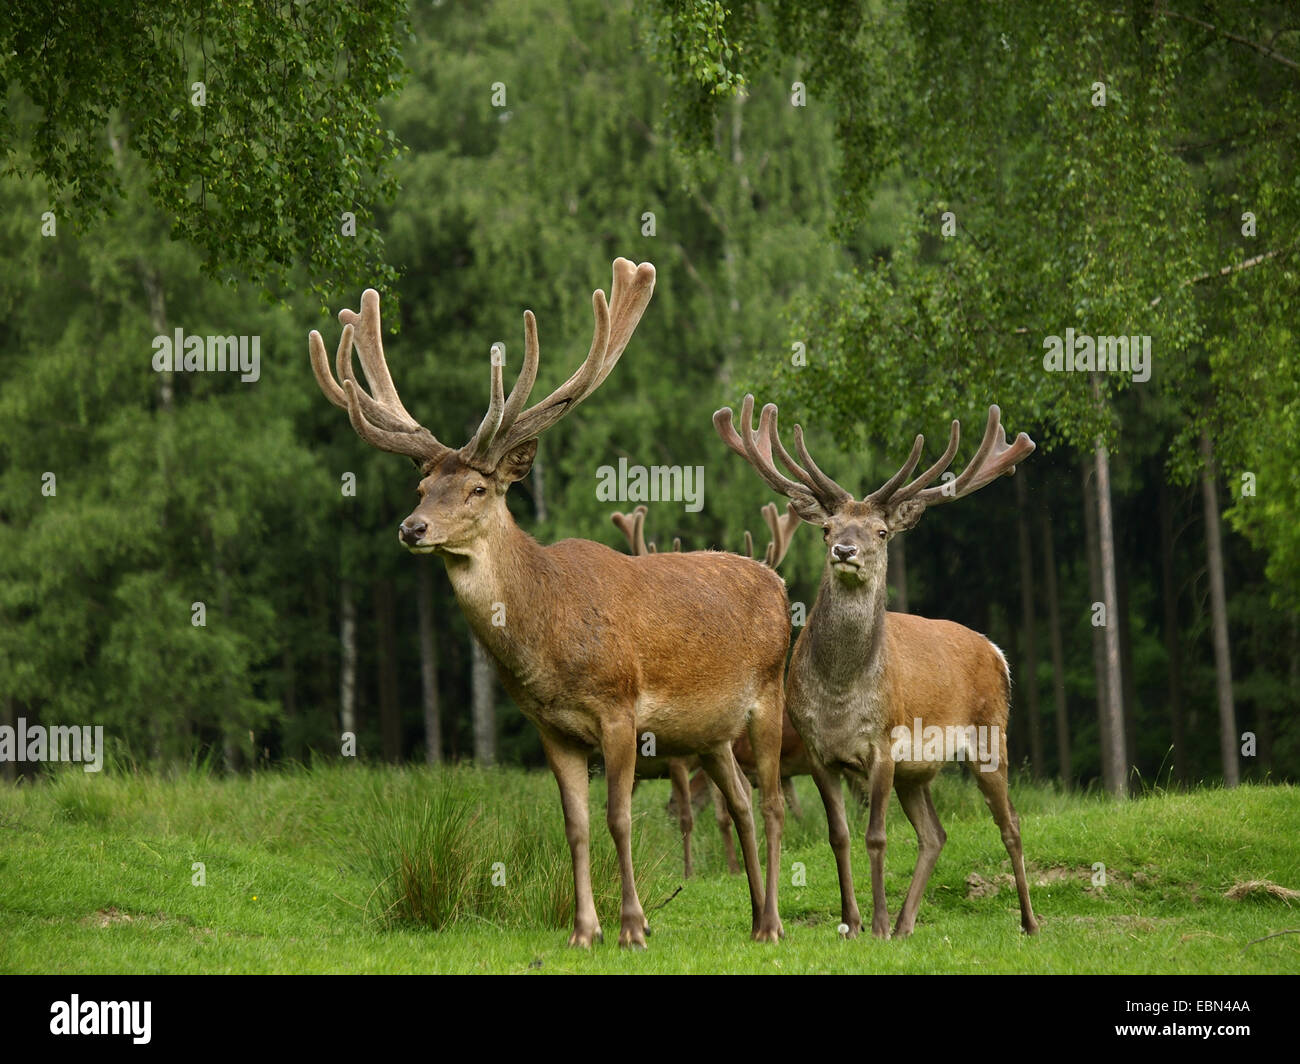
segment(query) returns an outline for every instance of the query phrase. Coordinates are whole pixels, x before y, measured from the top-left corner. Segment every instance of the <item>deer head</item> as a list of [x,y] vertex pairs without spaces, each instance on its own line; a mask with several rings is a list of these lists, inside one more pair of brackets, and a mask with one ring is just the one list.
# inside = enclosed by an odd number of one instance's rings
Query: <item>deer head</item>
[[[536,454],[538,437],[593,393],[616,365],[651,297],[655,280],[654,266],[619,258],[614,261],[610,299],[600,290],[593,292],[594,335],[588,356],[575,373],[545,399],[524,409],[538,372],[539,350],[536,321],[531,311],[524,313],[525,350],[522,368],[507,398],[504,393],[502,364],[492,360],[489,407],[471,440],[459,449],[448,448],[405,410],[389,373],[382,346],[378,292],[368,288],[363,294],[360,313],[345,309],[338,314],[343,330],[336,357],[337,382],[331,374],[322,338],[315,329],[310,333],[309,347],[314,374],[324,395],[347,412],[357,434],[377,448],[411,457],[420,469],[419,504],[399,527],[399,542],[413,553],[469,554],[474,543],[511,522],[504,496],[511,484],[527,475]],[[363,389],[353,373],[352,350],[355,345],[370,390]]]
[[[827,567],[846,582],[866,582],[885,564],[887,543],[893,536],[915,525],[928,507],[968,496],[1003,475],[1014,474],[1016,464],[1035,450],[1035,443],[1023,432],[1008,445],[997,405],[990,406],[985,434],[979,448],[960,475],[939,487],[929,486],[952,464],[961,434],[958,420],[952,422],[948,446],[937,461],[913,480],[907,482],[920,459],[925,437],[917,434],[909,458],[891,478],[860,501],[821,471],[808,453],[800,425],[794,426],[793,435],[798,462],[789,454],[779,438],[776,404],[768,404],[762,408],[757,431],[752,426],[754,398],[748,394],[742,404],[740,434],[733,425],[732,409],[723,407],[714,414],[714,426],[725,444],[748,461],[770,487],[789,498],[791,508],[803,521],[821,526],[828,549]],[[774,454],[796,479],[785,476],[775,467]]]

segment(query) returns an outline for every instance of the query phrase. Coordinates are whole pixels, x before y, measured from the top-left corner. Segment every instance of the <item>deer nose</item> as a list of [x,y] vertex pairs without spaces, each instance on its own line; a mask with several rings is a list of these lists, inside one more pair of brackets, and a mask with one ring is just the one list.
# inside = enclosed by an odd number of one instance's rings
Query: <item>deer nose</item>
[[417,544],[427,530],[427,524],[424,520],[417,518],[408,518],[400,525],[400,536],[403,541],[412,545]]
[[857,546],[852,544],[838,543],[831,548],[836,561],[845,561],[854,557],[857,553]]

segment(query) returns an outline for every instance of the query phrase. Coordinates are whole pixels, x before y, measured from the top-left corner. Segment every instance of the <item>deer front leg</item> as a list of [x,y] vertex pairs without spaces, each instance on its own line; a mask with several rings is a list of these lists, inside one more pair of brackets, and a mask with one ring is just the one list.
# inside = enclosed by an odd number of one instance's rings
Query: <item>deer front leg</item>
[[866,843],[870,864],[873,903],[872,932],[876,938],[889,938],[889,926],[884,879],[884,861],[886,845],[886,811],[894,774],[894,762],[886,751],[876,753],[869,775],[870,809]]
[[635,775],[636,747],[635,726],[630,713],[624,718],[606,725],[602,731],[602,747],[605,760],[608,793],[607,804],[607,819],[618,857],[622,890],[621,924],[619,946],[645,949],[647,928],[644,912],[637,893],[631,854],[631,793]]
[[542,733],[542,742],[545,755],[559,787],[564,815],[566,837],[570,848],[573,868],[575,899],[574,929],[568,943],[572,947],[590,948],[594,941],[603,941],[603,933],[600,927],[594,904],[590,875],[588,785],[588,755],[586,751],[569,746]]
[[823,801],[827,817],[829,839],[836,861],[841,897],[841,922],[848,927],[847,937],[855,938],[863,927],[856,899],[851,866],[851,836],[848,828],[840,774],[819,763],[814,757],[812,761],[812,775]]

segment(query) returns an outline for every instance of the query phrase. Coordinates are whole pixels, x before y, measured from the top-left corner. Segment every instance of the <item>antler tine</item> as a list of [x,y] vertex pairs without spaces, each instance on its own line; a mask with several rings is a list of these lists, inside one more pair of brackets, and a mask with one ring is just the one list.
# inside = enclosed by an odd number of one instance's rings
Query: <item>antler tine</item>
[[[828,501],[838,503],[850,499],[852,495],[817,467],[805,445],[802,427],[796,423],[793,431],[796,448],[804,468],[814,481],[820,496]],[[775,439],[780,440],[776,435],[775,421],[776,414],[774,407],[772,432]],[[782,447],[783,459],[787,457]]]
[[990,408],[985,434],[978,450],[956,480],[941,487],[930,487],[918,492],[916,498],[927,505],[935,505],[968,495],[992,482],[1000,476],[1014,474],[1016,464],[1034,451],[1037,445],[1022,431],[1011,445],[1007,443],[1004,429],[1000,422],[1000,408],[994,403]]
[[644,535],[644,526],[648,508],[640,504],[634,512],[635,547],[637,554],[642,555],[654,552],[653,544],[648,547]]
[[677,553],[681,553],[681,541],[680,537],[674,537],[673,542],[673,552]]
[[745,557],[754,558],[754,544],[753,537],[749,530],[745,530],[744,534],[745,550]]
[[[368,288],[362,294],[360,314],[344,308],[338,316],[341,325],[354,325],[354,343],[374,398],[380,406],[399,416],[412,426],[419,424],[404,408],[387,367],[383,350],[379,294],[374,288]],[[348,376],[351,376],[349,357]]]
[[772,448],[785,466],[799,478],[808,490],[825,509],[832,510],[851,498],[850,494],[822,472],[813,461],[804,445],[801,426],[795,425],[796,448],[805,464],[801,467],[787,452],[780,439],[778,425],[778,409],[775,404],[767,404],[763,409],[760,419],[760,432],[764,431],[764,424]]
[[766,406],[761,417],[759,430],[755,432],[752,423],[754,400],[753,394],[747,394],[742,404],[741,419],[744,435],[739,435],[733,426],[731,408],[724,407],[715,412],[713,419],[716,431],[728,446],[747,460],[765,482],[777,492],[789,496],[792,491],[807,495],[805,486],[787,478],[776,469],[773,461],[768,423],[771,419]]
[[879,504],[887,503],[898,487],[906,481],[919,461],[924,443],[924,435],[918,434],[915,438],[910,454],[900,469],[876,490],[865,497],[863,502]]
[[652,296],[656,277],[655,269],[651,263],[636,264],[621,257],[614,260],[609,303],[610,307],[611,327],[608,347],[598,376],[583,398],[601,385],[617,363],[630,340]]
[[960,437],[960,422],[955,419],[951,422],[949,442],[943,454],[934,464],[909,484],[895,492],[887,501],[894,505],[913,497],[927,486],[949,466],[955,455]]
[[527,309],[524,314],[525,351],[523,365],[507,400],[503,395],[503,363],[498,365],[494,359],[491,369],[491,389],[489,406],[482,422],[472,438],[462,449],[469,463],[494,468],[514,444],[509,443],[510,431],[529,396],[535,382],[539,364],[539,348],[535,315]]
[[[525,368],[516,384],[493,439],[474,459],[493,466],[511,449],[535,437],[557,422],[594,392],[609,374],[625,349],[653,293],[656,273],[651,263],[636,264],[620,257],[614,261],[609,302],[599,288],[593,293],[594,333],[588,357],[569,379],[546,398],[520,413],[536,375],[536,361],[529,367],[527,348]],[[526,335],[530,334],[535,347],[535,322],[530,326],[526,318]]]
[[[314,375],[321,390],[328,400],[335,405],[346,410],[348,406],[346,394],[336,381],[329,368],[326,352],[321,334],[316,329],[309,332],[309,354]],[[352,344],[353,326],[345,326],[342,333],[339,349],[338,360],[341,365]]]
[[[330,372],[320,332],[312,330],[309,335],[309,353],[314,375],[327,399],[348,411],[350,422],[361,437],[377,448],[411,457],[424,468],[429,468],[450,451],[408,413],[401,402],[387,368],[382,347],[378,292],[368,288],[362,295],[362,311],[341,310],[338,316],[343,328],[336,356],[336,366],[341,387]],[[354,345],[360,355],[367,380],[378,398],[368,394],[352,372],[351,356]]]
[[381,450],[408,456],[424,467],[434,462],[450,449],[440,444],[426,429],[421,428],[416,432],[396,432],[376,426],[363,415],[359,401],[361,392],[357,383],[350,379],[343,382],[343,389],[346,395],[349,419],[355,431],[367,442]]
[[771,538],[765,553],[765,564],[774,569],[780,565],[788,551],[794,532],[803,521],[795,512],[792,504],[787,503],[786,514],[778,516],[778,510],[775,504],[769,503],[762,508],[762,514],[771,534]]
[[648,553],[643,534],[643,525],[647,510],[646,506],[640,505],[630,515],[615,511],[611,515],[611,521],[623,534],[627,540],[633,554],[639,556]]

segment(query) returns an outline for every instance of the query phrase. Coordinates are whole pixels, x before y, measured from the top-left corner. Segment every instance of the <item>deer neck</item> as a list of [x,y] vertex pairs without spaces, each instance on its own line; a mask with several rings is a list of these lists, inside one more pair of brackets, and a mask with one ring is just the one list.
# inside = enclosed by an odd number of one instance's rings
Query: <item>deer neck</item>
[[529,603],[535,600],[537,582],[543,581],[550,567],[543,548],[517,526],[507,513],[502,521],[462,552],[443,556],[455,596],[474,634],[503,667],[517,673],[523,664],[529,645],[534,611],[529,609]]
[[808,627],[812,663],[820,677],[833,688],[844,690],[857,686],[864,678],[877,678],[883,669],[885,661],[885,619],[887,596],[885,555],[882,551],[878,564],[873,564],[866,580],[847,581],[827,563]]

